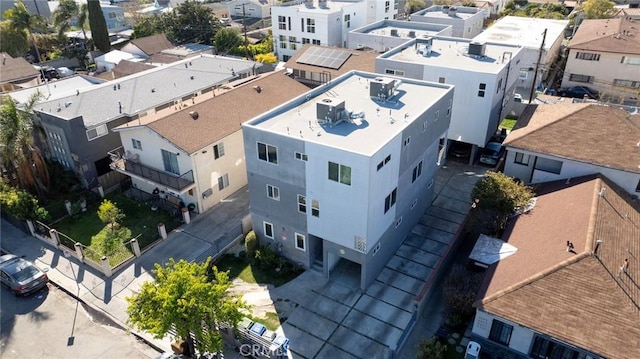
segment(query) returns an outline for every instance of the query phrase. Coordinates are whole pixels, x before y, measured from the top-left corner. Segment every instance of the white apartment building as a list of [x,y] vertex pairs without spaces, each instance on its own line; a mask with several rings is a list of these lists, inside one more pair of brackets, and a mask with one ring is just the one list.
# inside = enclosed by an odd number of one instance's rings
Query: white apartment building
[[435,5],[410,15],[410,21],[437,24],[452,25],[452,36],[463,38],[472,38],[479,34],[483,28],[483,23],[486,12],[480,8],[472,7],[464,7],[444,5]]
[[521,60],[521,48],[517,46],[472,42],[468,39],[441,37],[435,37],[427,39],[414,39],[376,58],[376,73],[391,74],[402,77],[455,85],[451,123],[448,133],[449,139],[474,145],[474,149],[485,145],[496,131],[501,118],[508,113],[513,102],[513,96],[518,75],[518,64]]
[[287,61],[299,49],[305,44],[342,47],[347,47],[347,40],[349,31],[379,20],[396,18],[398,10],[398,0],[372,0],[350,1],[305,0],[304,2],[298,1],[293,1],[271,8],[272,27],[275,51],[280,61]]
[[374,23],[369,24],[349,32],[348,37],[348,47],[351,49],[370,49],[377,52],[385,52],[393,48],[401,45],[412,38],[425,38],[437,35],[444,36],[452,36],[452,25],[424,23],[407,21],[391,20],[381,20]]
[[352,71],[291,101],[273,109],[243,124],[243,131],[252,222],[262,244],[270,246],[279,253],[307,268],[319,262],[326,277],[342,260],[360,268],[360,289],[364,290],[377,276],[431,203],[435,173],[439,167],[440,142],[444,140],[449,124],[453,86]]

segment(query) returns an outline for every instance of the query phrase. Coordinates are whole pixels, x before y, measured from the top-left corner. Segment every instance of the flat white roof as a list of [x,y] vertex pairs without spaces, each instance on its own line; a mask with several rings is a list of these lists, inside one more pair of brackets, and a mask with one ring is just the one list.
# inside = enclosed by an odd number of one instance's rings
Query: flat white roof
[[542,42],[544,29],[548,29],[545,42],[545,49],[550,49],[554,42],[560,37],[564,37],[564,30],[570,21],[566,20],[555,20],[549,19],[506,16],[495,23],[490,27],[475,37],[474,41],[497,42],[507,44],[539,49]]
[[443,11],[443,6],[435,5],[411,15],[412,16],[419,16],[427,18],[450,19],[467,19],[472,17],[482,10],[478,8],[472,7],[464,7],[452,6],[456,8],[455,15],[453,15],[448,12]]
[[[397,37],[408,38],[417,37],[415,38],[433,36],[438,34],[446,28],[438,30],[422,30],[409,28],[405,27],[389,26],[385,26],[364,32],[371,35],[386,36],[392,36]],[[397,31],[397,35],[392,35],[393,30]],[[409,36],[412,31],[414,36]]]
[[49,83],[36,86],[17,91],[6,93],[19,103],[26,103],[33,94],[38,91],[41,93],[42,97],[41,101],[49,101],[65,97],[76,93],[78,90],[96,85],[106,81],[98,78],[92,78],[79,75],[73,75],[75,76],[67,77],[62,79],[50,81]]
[[379,58],[388,59],[412,63],[423,64],[431,66],[447,68],[452,68],[477,72],[492,73],[498,73],[507,65],[508,55],[505,58],[505,53],[509,52],[513,55],[522,48],[510,45],[486,44],[485,51],[485,56],[472,56],[468,54],[470,40],[466,39],[442,37],[433,38],[430,54],[424,55],[425,40],[415,40],[407,43],[380,56]]
[[[386,76],[377,74],[352,71],[341,76],[331,82],[259,116],[245,123],[244,126],[251,126],[281,135],[302,138],[306,141],[340,149],[350,152],[371,156],[402,131],[420,115],[432,106],[454,86]],[[345,108],[348,112],[361,113],[362,117],[332,125],[319,123],[317,116],[317,104],[324,101],[335,103],[345,102]],[[373,100],[370,96],[370,84],[377,79],[394,80],[398,86],[393,97],[386,101]]]
[[322,14],[325,13],[330,13],[341,10],[343,7],[355,4],[358,2],[346,1],[347,2],[334,1],[327,1],[323,7],[318,6],[318,2],[319,1],[315,0],[313,6],[307,6],[304,2],[300,2],[289,5],[286,3],[272,7],[272,9],[285,8],[296,8],[297,12],[312,13]]

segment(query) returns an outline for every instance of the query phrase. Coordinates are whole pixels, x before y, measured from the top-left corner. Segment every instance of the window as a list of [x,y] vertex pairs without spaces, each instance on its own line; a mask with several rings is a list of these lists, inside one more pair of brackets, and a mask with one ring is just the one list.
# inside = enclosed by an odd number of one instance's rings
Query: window
[[302,44],[305,45],[303,44],[308,44],[310,43],[310,39],[308,38],[302,38]]
[[229,179],[228,174],[224,174],[224,175],[219,177],[218,180],[218,186],[220,191],[229,186]]
[[406,146],[410,144],[411,138],[412,137],[407,137],[403,142],[404,146]]
[[492,325],[489,337],[489,339],[495,342],[508,346],[510,341],[511,335],[513,328],[513,326],[504,323],[500,321],[494,319]]
[[414,183],[421,174],[422,172],[423,161],[420,161],[416,167],[414,167],[412,177],[412,183]]
[[305,236],[301,234],[297,233],[295,233],[295,247],[300,250],[305,251]]
[[519,77],[520,80],[526,80],[528,77],[528,70],[520,70]]
[[346,25],[347,28],[350,28],[350,14],[346,14],[344,17],[344,21]]
[[574,82],[589,83],[593,82],[593,78],[592,76],[577,74],[570,74],[569,80]]
[[298,194],[297,196],[298,210],[298,211],[302,213],[306,213],[307,211],[306,201],[306,197]]
[[267,185],[267,196],[272,199],[279,201],[280,199],[279,192],[279,188],[271,185]]
[[445,78],[443,77],[439,77],[438,82],[439,83],[444,84],[445,82]]
[[289,36],[289,42],[297,43],[295,42],[297,42],[297,38],[294,36]]
[[263,225],[264,235],[269,238],[273,239],[274,234],[273,233],[273,226],[272,224],[267,222],[263,222]]
[[295,43],[290,43],[289,48],[292,50],[296,50],[297,48],[297,44]]
[[307,32],[311,33],[315,33],[315,19],[307,18],[306,23],[307,21]]
[[177,154],[172,152],[167,151],[163,149],[161,150],[164,168],[165,171],[179,175],[180,174],[177,159]]
[[405,72],[400,70],[386,69],[385,68],[385,73],[388,74],[404,77],[405,76]]
[[378,244],[376,246],[373,250],[373,255],[375,256],[380,249],[380,242],[378,242]]
[[282,42],[286,42],[287,40],[287,39],[285,35],[279,35],[279,41]]
[[90,141],[97,138],[105,135],[108,134],[108,130],[106,125],[101,125],[99,126],[94,128],[86,131],[87,139]]
[[514,163],[524,165],[528,165],[530,156],[527,154],[516,152],[515,156]]
[[286,17],[284,16],[278,16],[278,29],[281,30],[286,30]]
[[319,205],[319,201],[315,200],[312,200],[312,206],[311,204],[312,213],[311,211],[312,216],[317,217],[319,217],[319,210],[320,212]]
[[312,39],[312,44],[315,45],[319,45],[321,44],[320,40],[314,39]]
[[545,158],[538,157],[535,164],[535,169],[547,172],[556,174],[560,174],[561,172],[562,166],[562,162],[561,161],[553,160]]
[[478,97],[484,97],[485,95],[486,85],[485,83],[481,83],[479,84]]
[[306,161],[308,160],[308,156],[306,154],[298,152],[295,152],[295,158],[299,160]]
[[225,154],[224,148],[224,144],[223,143],[219,143],[219,144],[213,146],[214,158],[215,159],[217,159],[221,157]]
[[615,79],[614,82],[614,86],[623,87],[633,88],[637,89],[640,88],[640,81],[636,81],[619,79]]
[[328,177],[330,180],[338,182],[347,185],[351,185],[351,167],[332,162],[328,162]]
[[563,359],[567,358],[574,359],[584,359],[588,356],[566,346],[538,336],[536,336],[531,350],[531,357],[543,359],[549,358],[556,359]]
[[621,63],[625,64],[636,65],[640,65],[640,57],[635,57],[623,56],[621,60]]
[[277,159],[277,147],[258,142],[257,144],[258,150],[258,158],[261,160],[275,164],[279,163],[278,162]]
[[396,201],[397,193],[397,188],[395,188],[385,199],[385,206],[384,213],[386,214],[389,210],[391,208],[395,205]]
[[388,155],[384,160],[379,163],[378,162],[377,169],[378,171],[391,160],[391,155]]
[[389,12],[390,8],[390,1],[385,1],[385,12]]
[[285,42],[281,42],[280,44],[280,48],[282,49],[286,49],[287,47],[287,43]]
[[600,54],[583,52],[577,52],[575,58],[577,59],[591,61],[599,61],[600,57]]
[[303,18],[301,18],[301,32],[304,32],[304,27],[305,19]]
[[131,141],[132,141],[132,145],[134,149],[142,150],[142,146],[141,141],[132,138]]

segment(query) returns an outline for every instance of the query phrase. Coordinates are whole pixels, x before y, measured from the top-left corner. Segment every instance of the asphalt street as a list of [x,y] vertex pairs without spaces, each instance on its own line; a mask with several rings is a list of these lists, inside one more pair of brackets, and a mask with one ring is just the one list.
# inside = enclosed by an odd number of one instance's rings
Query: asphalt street
[[0,357],[4,359],[21,358],[92,358],[99,359],[124,358],[139,359],[156,358],[159,353],[101,316],[86,310],[83,305],[50,283],[46,289],[27,297],[16,297],[3,286],[0,293]]

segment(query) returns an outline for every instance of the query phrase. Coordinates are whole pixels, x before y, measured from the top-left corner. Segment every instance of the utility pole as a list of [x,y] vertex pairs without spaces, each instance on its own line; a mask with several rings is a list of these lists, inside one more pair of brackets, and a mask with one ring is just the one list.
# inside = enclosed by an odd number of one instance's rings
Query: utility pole
[[247,35],[246,18],[245,7],[246,3],[244,3],[242,4],[243,16],[243,24],[244,38],[245,56],[247,60],[249,60],[248,43]]
[[538,72],[542,56],[544,49],[547,32],[547,31],[546,27],[545,29],[542,35],[543,35],[542,42],[539,51],[538,58],[535,69],[533,81],[532,86],[529,97],[529,104],[533,100],[533,96],[535,91],[537,78],[538,76]]

